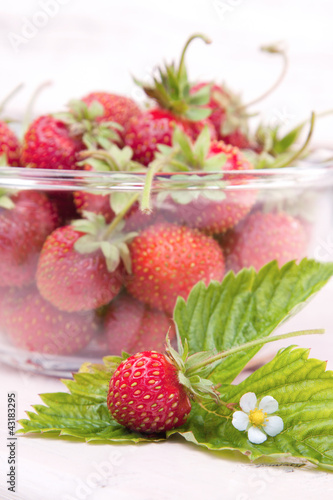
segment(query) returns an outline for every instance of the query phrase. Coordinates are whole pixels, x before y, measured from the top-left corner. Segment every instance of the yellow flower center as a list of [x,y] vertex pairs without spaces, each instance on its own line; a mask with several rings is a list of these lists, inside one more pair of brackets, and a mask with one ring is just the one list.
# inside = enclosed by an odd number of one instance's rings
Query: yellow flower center
[[250,411],[249,416],[249,421],[255,426],[262,426],[266,425],[264,424],[265,420],[269,420],[265,417],[267,417],[267,413],[266,412],[264,413],[261,409],[255,408],[256,409]]

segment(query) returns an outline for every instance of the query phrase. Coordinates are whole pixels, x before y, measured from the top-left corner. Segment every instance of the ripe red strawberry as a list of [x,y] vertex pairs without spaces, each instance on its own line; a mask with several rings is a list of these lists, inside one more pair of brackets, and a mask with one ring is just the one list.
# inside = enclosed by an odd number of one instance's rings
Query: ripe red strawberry
[[5,154],[6,162],[10,165],[16,167],[20,166],[20,145],[18,140],[16,136],[12,130],[8,126],[4,121],[0,121],[0,158]]
[[42,116],[31,123],[24,137],[21,158],[22,165],[26,167],[28,166],[33,168],[75,170],[80,169],[76,162],[76,154],[85,147],[79,138],[71,136],[68,129],[64,123],[51,116]]
[[122,351],[129,353],[133,353],[144,350],[153,350],[164,351],[165,337],[169,330],[170,341],[175,337],[175,330],[174,325],[170,318],[164,313],[152,308],[128,295],[122,295],[112,301],[105,317],[104,326],[108,341],[109,351],[114,355],[120,355]]
[[73,220],[78,218],[78,214],[77,212],[76,205],[74,202],[73,192],[62,190],[60,191],[52,191],[48,192],[49,199],[53,202],[57,209],[59,215],[60,223],[59,225],[67,225]]
[[157,108],[147,111],[138,116],[131,119],[125,128],[124,137],[124,141],[126,145],[131,147],[133,151],[133,159],[146,166],[153,160],[159,144],[171,145],[173,132],[176,125],[183,130],[185,130],[184,123],[169,112]]
[[[210,88],[209,102],[204,106],[212,110],[208,120],[214,127],[216,134],[218,140],[223,140],[226,144],[230,144],[241,149],[247,149],[252,146],[244,130],[247,128],[247,118],[245,114],[241,112],[241,108],[242,104],[239,98],[223,86],[213,83]],[[201,82],[191,87],[191,93],[197,92],[208,84],[208,82]]]
[[77,210],[81,215],[85,211],[93,212],[101,215],[105,218],[106,222],[110,222],[115,216],[115,214],[111,207],[110,202],[110,194],[96,194],[85,191],[74,191],[74,202]]
[[245,219],[233,230],[226,233],[222,240],[222,245],[226,259],[226,266],[228,270],[232,269],[237,273],[241,268],[253,266],[257,271],[266,264],[273,260],[277,260],[280,267],[290,260],[299,260],[306,256],[307,244],[307,237],[303,227],[299,220],[283,212],[274,212],[268,213],[254,212]]
[[11,289],[8,287],[0,287],[0,332],[3,325],[3,314],[4,308],[3,310],[3,305],[6,299],[9,294]]
[[[214,98],[214,94],[218,93],[227,99],[230,99],[227,93],[222,86],[212,83],[210,89],[209,98],[209,102],[203,106],[211,109],[211,113],[208,119],[213,125],[215,129],[217,135],[220,139],[220,134],[221,124],[225,121],[227,113],[225,108]],[[200,90],[209,84],[209,82],[199,82],[191,87],[190,93],[192,94]]]
[[191,404],[185,387],[180,384],[176,367],[163,355],[154,351],[144,351],[131,356],[120,364],[110,381],[107,402],[108,407],[114,419],[119,423],[136,432],[151,433],[164,432],[184,424],[191,410]]
[[113,272],[108,271],[106,260],[100,248],[88,253],[80,253],[74,249],[74,244],[86,233],[78,231],[71,226],[63,226],[54,231],[47,239],[42,249],[39,260],[37,274],[37,284],[41,295],[59,309],[65,311],[81,311],[95,309],[106,304],[118,294],[122,284],[124,269],[121,262]]
[[178,296],[181,296],[186,299],[191,289],[198,281],[202,280],[207,284],[212,280],[222,280],[224,273],[224,260],[221,250],[216,241],[194,229],[167,223],[159,223],[148,227],[137,236],[130,245],[130,250],[132,262],[132,275],[127,279],[126,287],[133,296],[151,306],[165,311],[171,315]]
[[212,141],[217,140],[217,135],[215,129],[213,125],[208,118],[203,120],[197,121],[190,122],[192,121],[186,121],[184,125],[185,127],[186,132],[191,139],[193,140],[197,139],[197,138],[205,127],[208,127],[210,138]]
[[117,122],[124,127],[130,119],[135,116],[140,116],[141,111],[137,104],[131,99],[127,97],[106,92],[93,92],[83,98],[82,101],[89,105],[96,101],[100,103],[104,108],[104,114],[96,119],[98,122],[109,121]]
[[257,149],[257,145],[250,142],[249,138],[243,133],[238,129],[235,130],[229,134],[222,136],[220,136],[223,141],[227,144],[229,144],[240,149],[250,149],[255,150]]
[[216,137],[214,130],[206,120],[202,120],[198,122],[192,122],[177,117],[168,111],[159,108],[155,108],[142,113],[141,115],[130,120],[125,128],[124,137],[125,144],[133,149],[133,160],[134,160],[146,166],[153,160],[158,149],[158,144],[171,146],[173,133],[176,126],[182,130],[192,139],[196,139],[206,124],[208,125],[212,140]]
[[97,329],[93,313],[86,313],[82,314],[61,312],[40,296],[36,287],[32,286],[17,290],[12,289],[4,301],[2,309],[2,318],[1,323],[6,333],[10,339],[18,348],[50,354],[72,354],[84,348],[90,341]]
[[22,191],[16,194],[6,198],[12,204],[12,208],[5,208],[0,206],[0,273],[1,277],[0,282],[0,286],[22,286],[30,284],[34,279],[37,266],[38,255],[46,238],[58,225],[58,216],[53,204],[47,198],[44,194],[33,191]]

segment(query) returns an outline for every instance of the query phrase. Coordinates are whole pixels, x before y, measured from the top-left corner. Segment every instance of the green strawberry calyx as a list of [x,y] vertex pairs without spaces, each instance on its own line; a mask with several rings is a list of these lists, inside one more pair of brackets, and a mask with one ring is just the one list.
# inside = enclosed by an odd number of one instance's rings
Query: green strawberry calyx
[[[1,116],[5,108],[8,103],[23,87],[24,86],[23,83],[18,84],[13,90],[11,90],[9,94],[5,96],[5,97],[0,103],[0,114]],[[2,118],[2,121],[6,123],[8,123],[13,121],[7,118]]]
[[[150,200],[153,180],[157,173],[161,172],[166,173],[199,172],[204,173],[215,172],[210,176],[205,175],[206,185],[207,189],[202,189],[204,186],[201,179],[200,189],[196,186],[183,182],[189,180],[187,175],[182,177],[179,174],[172,188],[177,187],[177,179],[180,184],[178,191],[167,191],[159,193],[157,200],[161,202],[170,194],[175,201],[182,204],[186,204],[201,195],[210,199],[221,200],[225,198],[224,192],[220,188],[226,186],[222,180],[223,174],[216,174],[216,171],[222,170],[227,160],[226,154],[221,153],[208,157],[211,142],[210,138],[209,129],[205,126],[193,144],[186,134],[177,127],[174,130],[172,141],[172,146],[158,145],[159,152],[156,156],[155,160],[150,163],[148,167],[140,206],[142,211],[146,213],[151,213]],[[215,190],[208,189],[214,180]],[[200,179],[198,175],[192,177],[192,181]],[[187,187],[192,187],[192,191],[186,191]]]
[[68,127],[70,134],[77,137],[81,137],[83,142],[88,149],[96,149],[99,147],[107,149],[115,142],[122,143],[119,133],[124,129],[121,125],[115,122],[110,121],[98,122],[97,118],[102,117],[104,113],[104,108],[102,104],[95,100],[89,105],[82,101],[78,100],[71,100],[68,105],[70,111],[55,113],[53,116],[64,123]]
[[215,172],[221,170],[227,161],[227,156],[222,152],[209,157],[211,140],[208,126],[205,126],[197,138],[194,142],[179,128],[175,127],[172,138],[172,146],[168,146],[161,144],[158,147],[159,153],[157,153],[156,158],[160,159],[164,158],[166,161],[163,171],[168,172],[185,172],[194,171]]
[[125,223],[118,214],[112,223],[107,225],[103,216],[95,213],[84,211],[83,214],[85,218],[77,220],[72,222],[72,226],[76,230],[85,234],[78,239],[74,245],[74,249],[80,254],[92,253],[98,250],[101,250],[105,258],[108,271],[113,273],[122,261],[128,274],[131,274],[131,260],[128,245],[137,235],[136,231],[127,233],[123,231]]
[[132,160],[133,154],[133,150],[128,146],[126,146],[122,149],[115,144],[111,144],[107,149],[96,149],[84,150],[78,153],[79,162],[77,164],[81,166],[89,165],[93,171],[108,172],[108,171],[119,172],[145,172],[146,168],[141,164]]
[[159,76],[154,78],[152,85],[148,85],[134,78],[135,83],[142,87],[148,97],[154,99],[161,108],[168,110],[175,115],[191,121],[199,121],[205,119],[211,114],[212,110],[204,106],[209,103],[209,98],[211,85],[209,84],[194,92],[190,93],[191,87],[188,78],[187,71],[185,65],[185,55],[188,47],[194,39],[199,38],[207,44],[211,43],[208,37],[202,34],[193,34],[187,41],[182,52],[179,65],[177,67],[174,62],[162,68],[158,68]]
[[[0,188],[0,208],[3,208],[9,210],[13,209],[15,207],[15,203],[13,202],[12,197],[14,195],[19,191],[16,190]],[[0,166],[4,166],[2,164],[2,158],[7,155],[0,155]],[[4,165],[7,165],[6,159]]]
[[[296,160],[305,158],[309,153],[308,147],[311,142],[315,124],[316,114],[312,112],[309,120],[303,122],[281,137],[279,126],[271,127],[266,127],[260,124],[255,134],[255,139],[261,151],[259,154],[253,151],[247,151],[244,153],[253,164],[256,169],[271,168],[285,168],[293,165]],[[294,146],[304,127],[309,122],[309,130],[305,139],[302,145],[296,149]]]
[[[111,144],[107,150],[102,149],[84,150],[78,153],[78,158],[83,160],[77,163],[78,165],[83,167],[89,165],[92,171],[105,172],[145,173],[148,169],[141,164],[132,160],[133,151],[128,145],[121,149],[115,144]],[[110,204],[111,208],[115,214],[119,214],[125,207],[131,208],[131,202],[132,194],[128,192],[113,191],[110,195],[110,189],[105,189],[105,190],[89,188],[88,192],[97,195],[109,195]]]
[[[213,201],[221,201],[226,198],[223,188],[227,185],[223,180],[223,175],[222,171],[227,159],[226,155],[222,152],[211,156],[209,154],[211,143],[209,129],[205,126],[194,143],[193,143],[185,133],[176,127],[172,139],[172,146],[159,145],[159,152],[156,156],[159,161],[166,160],[161,171],[166,172],[179,173],[172,182],[172,189],[159,192],[156,199],[157,204],[162,204],[169,195],[174,202],[185,205],[201,197],[209,199]],[[189,171],[192,175],[188,176]]]
[[205,351],[199,352],[189,355],[189,349],[186,339],[183,345],[177,328],[176,328],[178,351],[172,347],[167,334],[166,341],[166,354],[169,360],[178,369],[178,379],[181,384],[186,387],[190,397],[200,403],[201,399],[208,398],[212,399],[219,405],[224,405],[231,409],[235,406],[234,403],[225,404],[221,399],[218,388],[213,381],[207,378],[222,361],[226,357],[272,342],[292,337],[316,334],[323,334],[326,332],[322,329],[308,330],[297,331],[285,334],[275,335],[271,337],[263,339],[257,339],[232,348],[222,352]]

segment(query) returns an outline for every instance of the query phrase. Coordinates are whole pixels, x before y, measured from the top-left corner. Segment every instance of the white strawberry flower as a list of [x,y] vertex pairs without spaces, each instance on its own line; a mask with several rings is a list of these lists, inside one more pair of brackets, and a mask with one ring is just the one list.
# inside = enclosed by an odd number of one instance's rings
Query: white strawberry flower
[[267,440],[267,435],[271,436],[275,436],[283,430],[284,426],[282,418],[271,414],[276,412],[278,409],[278,403],[272,396],[265,396],[258,404],[256,395],[252,392],[248,392],[242,396],[239,403],[242,411],[235,411],[233,415],[232,423],[235,428],[240,431],[247,431],[249,441],[255,444],[260,444]]

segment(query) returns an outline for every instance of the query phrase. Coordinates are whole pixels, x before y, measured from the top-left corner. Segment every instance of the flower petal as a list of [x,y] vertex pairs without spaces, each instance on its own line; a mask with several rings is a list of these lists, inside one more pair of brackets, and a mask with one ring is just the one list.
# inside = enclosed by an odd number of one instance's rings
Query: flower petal
[[278,402],[271,396],[265,396],[260,402],[258,406],[261,409],[269,414],[276,412],[278,409]]
[[241,408],[244,412],[249,413],[250,411],[255,409],[257,403],[257,399],[255,393],[251,392],[244,394],[240,399],[240,403],[239,403]]
[[236,429],[240,431],[244,431],[246,430],[249,423],[249,418],[247,414],[241,411],[235,411],[233,415],[232,424]]
[[267,438],[266,434],[257,427],[252,426],[248,431],[248,437],[249,441],[255,444],[260,444],[264,442]]
[[270,436],[275,436],[281,432],[283,430],[284,426],[282,418],[278,416],[273,416],[269,417],[267,422],[265,425],[265,432]]

